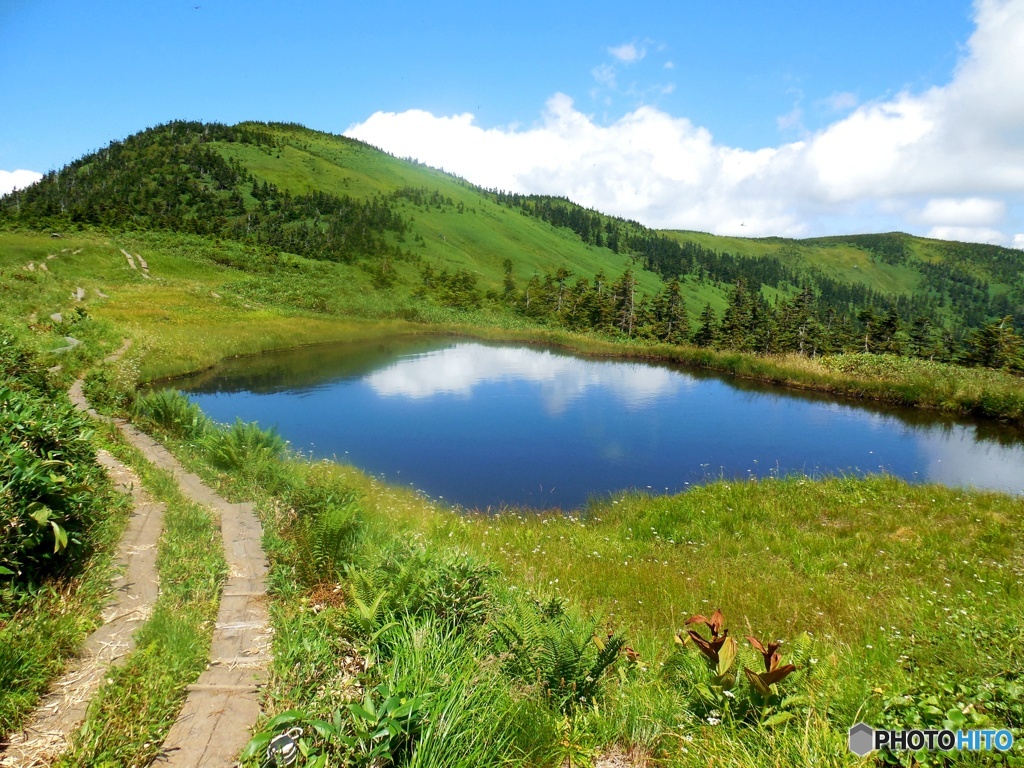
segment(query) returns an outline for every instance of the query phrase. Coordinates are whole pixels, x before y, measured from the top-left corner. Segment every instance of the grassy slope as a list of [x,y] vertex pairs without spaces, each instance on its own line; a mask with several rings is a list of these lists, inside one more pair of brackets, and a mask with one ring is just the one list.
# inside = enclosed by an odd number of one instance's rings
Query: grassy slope
[[[828,743],[827,763],[848,764],[840,732],[862,703],[874,714],[896,690],[939,690],[944,667],[964,679],[1006,681],[1009,669],[1019,668],[1022,555],[1016,535],[1024,515],[1020,500],[927,487],[912,488],[892,480],[721,484],[673,498],[626,498],[590,510],[591,521],[459,518],[349,469],[340,469],[344,484],[359,489],[373,524],[403,536],[418,532],[429,542],[454,541],[501,565],[512,584],[565,592],[629,631],[631,641],[652,666],[664,657],[682,616],[722,605],[737,635],[750,628],[788,636],[811,627],[822,638],[821,658],[830,671],[818,691],[834,719],[813,724],[811,743]],[[425,328],[402,321],[402,308],[416,309],[405,293],[373,294],[367,276],[355,268],[289,259],[283,274],[255,275],[216,262],[225,253],[241,265],[250,255],[243,246],[178,235],[81,234],[58,240],[41,235],[2,233],[0,237],[0,312],[27,330],[28,317],[35,313],[34,336],[45,349],[57,348],[66,333],[86,343],[60,357],[66,377],[113,347],[124,331],[141,338],[134,358],[144,378],[199,367],[226,355],[295,344]],[[283,148],[280,158],[263,154],[266,178],[300,192],[305,167],[352,195],[403,184],[439,189],[478,213],[411,210],[430,258],[477,271],[485,283],[500,284],[502,258],[490,258],[490,247],[515,255],[517,279],[568,262],[544,260],[549,252],[579,257],[578,273],[614,272],[614,254],[581,246],[570,234],[493,206],[444,176],[363,150],[362,166],[349,156],[345,143],[313,135],[304,147]],[[622,679],[622,704],[612,704],[597,727],[605,740],[648,745],[679,738],[671,731],[685,712],[669,706],[657,713]],[[803,757],[797,739],[782,747],[690,723],[685,732],[700,734],[691,764],[793,764]],[[827,248],[836,270],[868,271],[869,256],[858,248]],[[153,277],[149,281],[128,267],[119,248],[145,255]],[[86,288],[85,318],[75,319],[71,290]],[[57,326],[46,318],[58,310],[73,321]],[[759,242],[737,240],[730,250],[760,248]],[[47,263],[47,272],[23,270],[28,261]],[[898,286],[907,276],[869,276]],[[458,224],[460,234],[431,239]],[[689,753],[675,753],[675,762],[690,764]],[[418,319],[445,321],[440,311]],[[326,303],[319,310],[307,305],[312,299]]]
[[[709,249],[752,257],[775,256],[785,263],[800,267],[816,267],[829,277],[846,282],[859,283],[884,293],[912,293],[921,285],[921,276],[917,271],[906,266],[889,264],[873,258],[870,251],[844,242],[827,245],[816,241],[812,244],[797,240],[774,238],[752,239],[686,231],[670,231],[665,234],[681,242],[695,242]],[[912,238],[916,248],[922,241],[918,238]]]
[[[512,259],[515,279],[524,282],[534,275],[563,265],[575,274],[590,278],[600,269],[615,278],[631,265],[629,257],[583,244],[569,229],[559,229],[494,203],[469,186],[442,172],[392,157],[357,142],[301,129],[271,128],[271,133],[287,144],[278,150],[267,150],[250,145],[226,144],[219,146],[226,157],[239,159],[257,177],[298,195],[312,188],[341,195],[368,197],[406,187],[425,188],[451,198],[454,206],[419,207],[405,200],[401,209],[415,220],[406,246],[441,268],[469,270],[478,276],[484,289],[501,287],[504,258]],[[660,280],[651,273],[638,274],[642,290],[652,293],[660,288]],[[425,244],[416,246],[411,240],[419,233]],[[460,202],[464,207],[461,214],[456,211]]]
[[[229,242],[216,244],[199,237],[155,233],[111,236],[92,234],[55,239],[41,235],[0,233],[0,288],[7,300],[2,313],[29,335],[28,322],[33,316],[35,343],[48,350],[64,346],[66,334],[85,342],[73,350],[53,357],[67,383],[82,366],[118,346],[124,332],[136,338],[124,376],[144,381],[208,367],[224,357],[306,344],[364,339],[381,334],[455,332],[507,340],[537,341],[572,347],[593,354],[664,358],[774,383],[957,412],[991,416],[1019,422],[1024,416],[1024,392],[1019,379],[1008,374],[914,361],[838,361],[830,367],[798,356],[767,358],[697,349],[637,344],[622,344],[528,326],[513,316],[486,310],[471,314],[457,313],[411,297],[407,290],[376,291],[360,268],[287,257],[270,272],[247,269],[252,255],[244,246]],[[120,251],[122,247],[147,258],[151,279],[130,268]],[[48,264],[48,271],[26,272],[22,267],[28,262]],[[72,294],[78,286],[87,290],[84,302],[73,301]],[[59,310],[66,320],[60,325],[48,317]],[[214,259],[228,260],[239,266],[225,266]]]
[[[879,258],[867,248],[844,236],[799,240],[779,238],[744,238],[689,231],[666,231],[666,235],[680,242],[692,242],[712,250],[752,257],[773,256],[794,267],[816,269],[826,276],[843,282],[858,283],[877,291],[892,294],[911,294],[924,288],[924,277],[914,262],[940,263],[948,260],[958,243],[901,234],[907,257],[905,263],[893,264]],[[992,297],[1008,292],[1012,288],[991,274],[983,264],[960,261],[960,266],[978,278],[987,281]]]
[[[640,660],[620,659],[595,707],[572,721],[572,739],[605,751],[611,743],[657,755],[666,766],[863,765],[846,750],[845,729],[854,721],[939,727],[950,712],[963,712],[971,725],[1021,728],[1024,700],[1019,698],[1024,550],[1015,532],[1024,519],[1024,502],[1003,495],[907,484],[891,478],[768,481],[759,483],[719,482],[672,497],[628,495],[594,505],[571,517],[509,511],[499,516],[461,515],[350,468],[323,463],[263,471],[275,488],[316,488],[321,499],[356,491],[371,541],[418,542],[430,553],[468,552],[502,568],[501,590],[519,590],[542,599],[557,594],[596,613],[606,631],[623,631]],[[695,683],[703,666],[693,648],[679,651],[672,639],[688,616],[721,607],[734,634],[788,639],[782,653],[792,660],[801,632],[813,638],[800,664],[809,673],[793,684],[808,697],[794,706],[798,719],[789,728],[713,727]],[[352,663],[350,643],[366,642],[340,618],[350,586],[343,575],[311,591],[292,579],[302,560],[274,550],[281,590],[279,651],[282,661],[269,692],[269,712],[296,707],[323,718],[344,701],[347,683],[331,671]],[[530,724],[542,752],[523,764],[547,764],[559,747],[557,714],[538,708]],[[270,538],[286,535],[294,520],[294,490],[262,502]],[[434,681],[429,661],[417,691],[437,696],[447,683]],[[251,479],[221,475],[221,480],[261,496]],[[370,677],[397,674],[384,659]],[[987,757],[965,758],[955,764],[984,765]],[[317,665],[294,664],[315,654]],[[682,679],[667,673],[682,663]],[[493,667],[483,658],[476,674]],[[306,508],[301,515],[320,515],[317,508]]]

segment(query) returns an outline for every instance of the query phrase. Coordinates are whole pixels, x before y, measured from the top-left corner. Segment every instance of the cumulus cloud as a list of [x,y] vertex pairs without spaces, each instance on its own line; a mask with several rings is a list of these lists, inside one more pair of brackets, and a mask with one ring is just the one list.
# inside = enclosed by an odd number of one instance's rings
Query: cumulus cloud
[[[459,174],[482,185],[523,192],[566,195],[580,203],[659,227],[692,228],[727,234],[782,235],[827,234],[833,221],[866,222],[877,220],[934,236],[1018,244],[1012,233],[1024,228],[1018,212],[1024,205],[1024,55],[1024,0],[978,0],[975,7],[976,30],[948,84],[859,105],[850,93],[833,96],[833,107],[853,111],[802,140],[754,150],[717,143],[709,130],[648,104],[604,125],[578,109],[569,96],[553,95],[536,125],[526,128],[482,128],[470,114],[442,117],[415,110],[399,113],[377,113],[346,132],[400,156],[411,156]],[[620,63],[632,54],[622,45],[612,51]],[[614,67],[602,72],[603,77],[614,76]]]
[[1006,215],[1006,205],[1003,200],[976,198],[957,199],[945,198],[929,200],[921,214],[921,220],[926,223],[933,224],[990,225],[997,223]]
[[42,178],[42,174],[34,171],[20,169],[11,171],[0,170],[0,197],[16,189],[21,189],[31,185]]
[[609,53],[617,60],[625,64],[629,64],[634,63],[642,59],[646,56],[646,48],[642,46],[638,46],[634,43],[627,43],[607,49]]
[[944,240],[951,240],[965,242],[989,243],[999,245],[1005,245],[1007,240],[1005,234],[996,229],[985,227],[953,226],[937,226],[932,228],[926,233],[927,237]]

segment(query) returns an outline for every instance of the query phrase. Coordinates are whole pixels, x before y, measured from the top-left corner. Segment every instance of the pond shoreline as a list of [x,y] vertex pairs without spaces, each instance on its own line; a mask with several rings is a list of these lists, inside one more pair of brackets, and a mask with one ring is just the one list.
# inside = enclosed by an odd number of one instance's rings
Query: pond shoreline
[[881,355],[845,355],[841,357],[892,362],[893,378],[856,376],[829,370],[817,360],[795,355],[767,356],[702,348],[613,341],[559,331],[534,330],[516,331],[494,327],[438,324],[415,329],[378,326],[367,336],[272,348],[250,353],[225,356],[214,363],[171,375],[156,377],[143,383],[148,386],[164,384],[211,369],[225,361],[299,349],[405,337],[451,336],[503,343],[516,343],[562,349],[587,357],[672,363],[694,369],[710,371],[786,389],[821,392],[840,399],[865,400],[992,420],[1024,429],[1024,380],[1006,373]]
[[924,480],[1020,493],[1024,487],[1014,476],[1024,476],[1024,434],[994,423],[867,400],[845,402],[826,393],[777,387],[662,360],[586,355],[564,347],[483,340],[465,336],[400,336],[230,360],[216,368],[173,383],[217,423],[258,422],[264,429],[272,425],[303,454],[353,463],[368,472],[470,509],[509,505],[576,508],[590,498],[639,488],[672,494],[717,478],[893,474],[912,482]]

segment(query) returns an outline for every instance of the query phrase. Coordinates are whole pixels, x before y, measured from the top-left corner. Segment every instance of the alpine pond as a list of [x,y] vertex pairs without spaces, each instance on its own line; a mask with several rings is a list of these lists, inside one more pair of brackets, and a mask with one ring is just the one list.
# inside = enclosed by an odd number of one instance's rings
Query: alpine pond
[[583,357],[543,348],[436,337],[401,337],[364,343],[310,347],[228,361],[213,369],[175,382],[216,421],[245,420],[276,427],[294,448],[322,458],[337,458],[393,482],[411,485],[432,497],[463,506],[481,508],[519,505],[537,508],[576,508],[592,497],[630,489],[672,493],[713,478],[760,479],[795,473],[812,476],[888,472],[908,480],[1024,492],[1024,442],[1020,433],[1000,425],[762,386],[669,365]]

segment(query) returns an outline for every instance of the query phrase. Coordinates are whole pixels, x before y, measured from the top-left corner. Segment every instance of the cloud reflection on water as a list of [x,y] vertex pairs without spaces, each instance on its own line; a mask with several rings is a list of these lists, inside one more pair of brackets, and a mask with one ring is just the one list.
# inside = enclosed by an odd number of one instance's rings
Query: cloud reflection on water
[[442,394],[470,397],[477,385],[489,382],[522,380],[540,385],[546,410],[558,415],[590,388],[603,388],[613,393],[629,409],[643,408],[659,398],[693,386],[697,380],[678,371],[642,364],[588,360],[556,354],[548,351],[513,347],[495,347],[479,344],[463,344],[452,348],[411,356],[366,377],[365,382],[379,395],[420,399]]
[[950,486],[972,486],[985,489],[996,489],[1015,494],[1024,493],[1024,475],[1019,471],[1024,462],[1024,446],[1004,446],[974,439],[969,430],[958,429],[939,434],[933,434],[930,440],[919,443],[921,453],[927,462],[924,480]]

